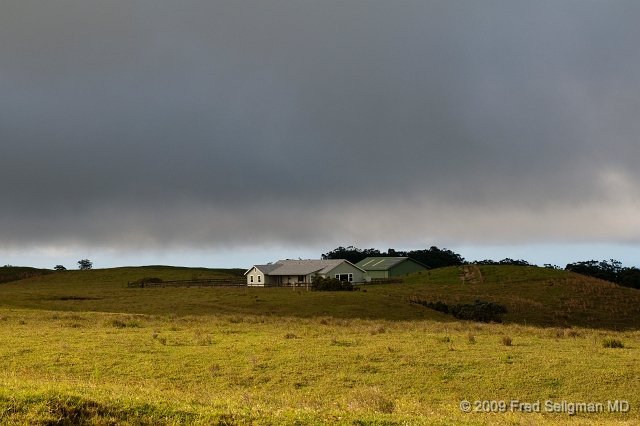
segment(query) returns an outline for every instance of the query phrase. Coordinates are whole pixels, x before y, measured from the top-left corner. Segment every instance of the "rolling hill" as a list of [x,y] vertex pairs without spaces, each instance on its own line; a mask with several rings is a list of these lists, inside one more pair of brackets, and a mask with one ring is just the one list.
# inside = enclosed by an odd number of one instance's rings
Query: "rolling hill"
[[640,291],[566,271],[535,267],[467,265],[463,267],[449,267],[403,277],[404,284],[365,285],[359,292],[314,292],[301,288],[210,288],[127,288],[127,283],[146,277],[155,277],[167,280],[234,277],[240,274],[241,270],[172,267],[164,266],[134,267],[57,272],[5,283],[0,287],[1,307],[47,310],[187,315],[217,314],[268,315],[308,317],[323,316],[396,320],[431,319],[449,322],[453,318],[410,301],[442,301],[446,303],[471,303],[476,299],[500,303],[508,308],[504,322],[551,327],[565,327],[576,326],[609,329],[633,329],[640,323]]

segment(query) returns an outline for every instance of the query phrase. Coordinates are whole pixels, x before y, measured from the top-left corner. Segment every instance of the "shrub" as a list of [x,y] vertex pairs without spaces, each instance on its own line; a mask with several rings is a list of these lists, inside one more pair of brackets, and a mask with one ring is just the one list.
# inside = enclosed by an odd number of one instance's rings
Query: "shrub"
[[132,284],[138,284],[138,285],[142,284],[151,283],[162,283],[163,281],[162,279],[155,277],[145,277],[131,283]]
[[314,276],[312,280],[312,291],[353,291],[354,287],[352,283],[347,281],[342,281],[338,279],[334,278],[326,278],[318,276]]
[[439,301],[435,302],[436,303],[430,302],[424,303],[425,306],[431,309],[447,314],[449,314],[449,308],[447,304],[443,302]]
[[502,344],[505,346],[512,346],[512,341],[511,337],[507,336],[503,336],[501,340]]
[[384,326],[383,325],[379,325],[369,329],[369,333],[372,335],[380,334],[385,333],[386,330]]
[[116,319],[111,319],[113,320],[105,321],[105,325],[114,327],[119,328],[124,328],[128,325],[124,322]]
[[125,322],[117,319],[111,319],[113,320],[108,320],[104,322],[104,326],[109,326],[117,328],[127,328],[125,327],[137,328],[141,327],[139,323],[140,322],[134,321]]
[[450,312],[455,318],[480,322],[502,322],[501,315],[507,312],[506,307],[497,303],[487,302],[477,300],[472,304],[460,304],[450,307]]
[[602,344],[604,348],[624,348],[624,347],[623,343],[619,340],[611,338],[606,338],[608,339],[604,339]]
[[440,312],[451,315],[459,319],[476,321],[477,322],[502,322],[501,315],[507,312],[506,306],[497,303],[475,300],[473,304],[466,304],[448,305],[442,301],[432,302],[411,300],[413,301]]

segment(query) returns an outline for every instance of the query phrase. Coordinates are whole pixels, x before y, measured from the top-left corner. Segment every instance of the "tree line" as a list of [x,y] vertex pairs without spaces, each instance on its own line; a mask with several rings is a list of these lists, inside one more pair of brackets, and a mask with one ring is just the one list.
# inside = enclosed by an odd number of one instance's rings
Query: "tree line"
[[408,257],[419,262],[432,269],[450,266],[458,266],[466,263],[465,259],[460,255],[446,248],[442,249],[433,246],[428,249],[408,251],[402,251],[389,248],[385,253],[375,248],[365,249],[360,249],[353,246],[345,247],[341,246],[331,251],[320,256],[323,260],[331,259],[345,259],[354,264],[368,257]]
[[610,258],[609,262],[605,260],[601,261],[592,260],[567,264],[565,269],[570,271],[616,283],[622,286],[638,289],[640,289],[640,269],[633,267],[623,267],[619,261]]
[[[353,246],[340,247],[321,255],[321,259],[345,259],[354,264],[368,257],[408,257],[421,263],[431,269],[473,263],[480,265],[537,266],[524,260],[507,258],[497,261],[487,259],[479,261],[469,262],[459,254],[445,248],[440,249],[434,245],[428,249],[407,251],[397,250],[390,248],[385,252],[374,248],[360,249]],[[572,263],[566,265],[565,270],[615,283],[622,286],[640,289],[640,269],[633,267],[623,267],[620,261],[612,259],[600,261],[592,260]],[[562,269],[561,267],[545,263],[544,267],[556,269]]]

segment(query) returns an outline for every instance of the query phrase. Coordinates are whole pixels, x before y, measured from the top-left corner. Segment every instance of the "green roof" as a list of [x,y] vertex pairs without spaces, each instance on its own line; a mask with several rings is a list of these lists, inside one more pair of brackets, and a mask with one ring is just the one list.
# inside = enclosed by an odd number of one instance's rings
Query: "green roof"
[[410,259],[407,257],[368,257],[360,261],[355,265],[366,270],[387,270],[403,261]]

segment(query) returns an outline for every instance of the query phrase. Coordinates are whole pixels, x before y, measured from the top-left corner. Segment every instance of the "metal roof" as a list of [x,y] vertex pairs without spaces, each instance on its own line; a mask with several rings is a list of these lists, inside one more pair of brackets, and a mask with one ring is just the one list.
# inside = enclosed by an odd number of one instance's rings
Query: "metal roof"
[[257,265],[251,266],[253,267],[246,271],[244,275],[248,274],[254,267],[264,274],[267,275],[272,271],[280,267],[282,265],[276,264],[270,264],[266,265]]
[[276,263],[282,266],[269,273],[269,275],[307,275],[313,273],[325,274],[347,260],[341,259],[333,259],[329,260],[281,260]]
[[280,260],[274,264],[270,265],[253,265],[266,275],[307,275],[312,273],[325,274],[332,270],[341,264],[345,262],[364,272],[365,270],[343,259],[331,259],[329,260]]
[[367,257],[355,265],[366,270],[387,270],[396,265],[408,259],[408,257]]

